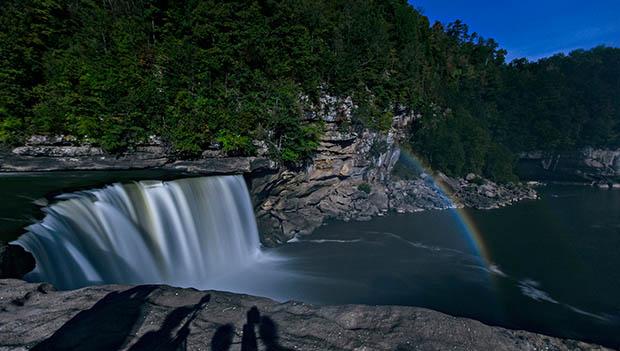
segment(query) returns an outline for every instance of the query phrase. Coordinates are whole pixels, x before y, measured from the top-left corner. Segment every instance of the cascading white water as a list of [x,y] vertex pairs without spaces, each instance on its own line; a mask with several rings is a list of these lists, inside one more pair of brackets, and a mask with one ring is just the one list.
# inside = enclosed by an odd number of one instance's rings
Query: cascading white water
[[135,284],[148,283],[161,283],[184,287],[211,288],[209,282],[251,266],[261,255],[255,218],[246,184],[241,176],[218,176],[167,181],[145,181],[129,184],[115,184],[101,189],[60,196],[60,201],[44,209],[46,216],[41,222],[31,225],[16,242],[34,255],[38,265],[26,278],[32,280],[47,281],[62,289],[70,289],[101,283]]

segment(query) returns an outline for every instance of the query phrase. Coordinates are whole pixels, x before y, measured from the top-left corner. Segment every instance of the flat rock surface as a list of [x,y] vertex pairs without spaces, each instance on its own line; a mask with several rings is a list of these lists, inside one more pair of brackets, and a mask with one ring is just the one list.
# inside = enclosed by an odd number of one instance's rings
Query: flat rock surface
[[[498,350],[607,350],[598,346],[575,341],[559,339],[537,334],[488,326],[474,320],[453,317],[427,309],[413,307],[348,305],[342,306],[316,306],[295,302],[279,303],[265,298],[229,293],[148,285],[140,286],[99,286],[70,291],[57,292],[48,284],[35,284],[9,279],[0,281],[0,350],[241,350],[241,342],[250,342],[256,338],[260,350]],[[247,313],[255,305],[261,316],[255,326],[244,327]]]
[[148,169],[167,169],[205,175],[230,174],[248,173],[259,170],[272,168],[276,166],[265,157],[233,157],[207,158],[192,160],[175,160],[165,154],[144,152],[137,152],[122,156],[81,154],[77,152],[69,153],[56,150],[60,147],[49,147],[50,151],[46,149],[37,154],[33,151],[28,154],[23,154],[0,152],[0,172],[31,172],[81,170],[125,170]]

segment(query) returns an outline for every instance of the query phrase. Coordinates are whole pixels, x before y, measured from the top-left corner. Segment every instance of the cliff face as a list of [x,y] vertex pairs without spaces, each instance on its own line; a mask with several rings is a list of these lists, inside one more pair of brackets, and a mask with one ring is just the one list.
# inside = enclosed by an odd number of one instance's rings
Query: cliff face
[[555,153],[535,152],[524,153],[520,155],[519,164],[519,170],[520,176],[526,179],[556,181],[567,181],[597,183],[606,185],[620,182],[620,149],[606,149],[584,148],[585,149],[568,152]]
[[351,219],[362,220],[386,213],[389,209],[389,192],[387,188],[392,170],[398,159],[401,152],[396,143],[405,137],[406,128],[414,119],[414,114],[404,110],[393,118],[391,129],[383,134],[365,129],[356,131],[351,128],[343,128],[350,120],[350,100],[335,101],[320,110],[327,112],[308,115],[308,119],[322,119],[325,124],[325,130],[316,154],[305,168],[298,170],[280,169],[277,173],[251,178],[251,188],[257,205],[256,211],[260,232],[271,234],[262,237],[267,244],[276,244],[290,239],[297,235],[309,234],[324,222],[325,218]]
[[[366,129],[357,131],[351,128],[344,128],[351,119],[352,102],[348,99],[341,100],[330,98],[325,105],[318,109],[319,113],[309,114],[308,119],[322,119],[325,124],[325,131],[316,154],[306,168],[298,170],[281,169],[277,172],[251,177],[250,183],[256,207],[255,211],[263,244],[275,245],[291,239],[298,235],[309,235],[327,219],[354,220],[367,220],[390,212],[409,213],[432,209],[444,209],[456,207],[471,207],[487,209],[505,206],[520,200],[537,198],[536,192],[532,189],[517,185],[499,185],[472,174],[465,178],[453,179],[441,174],[434,177],[427,174],[415,174],[412,180],[393,180],[391,174],[400,156],[399,142],[405,140],[410,125],[420,116],[404,108],[393,117],[391,128],[383,134]],[[447,189],[451,196],[445,193],[443,189]]]
[[423,308],[390,306],[362,306],[356,305],[320,307],[296,302],[278,303],[269,299],[222,292],[175,288],[164,286],[97,286],[71,291],[57,292],[50,284],[31,284],[16,280],[0,280],[0,350],[135,350],[229,350],[239,350],[242,343],[256,343],[274,350],[353,350],[357,351],[374,350],[495,350],[499,351],[520,350],[607,350],[602,347],[581,342],[560,339],[523,331],[515,331],[489,326],[469,319],[453,317]]

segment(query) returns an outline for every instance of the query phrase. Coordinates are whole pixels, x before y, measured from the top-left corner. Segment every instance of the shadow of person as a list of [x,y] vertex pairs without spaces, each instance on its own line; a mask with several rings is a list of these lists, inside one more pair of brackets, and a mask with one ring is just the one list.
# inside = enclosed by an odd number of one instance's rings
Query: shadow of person
[[210,295],[207,294],[196,304],[192,306],[186,306],[180,307],[172,311],[166,318],[161,328],[155,331],[151,331],[143,335],[129,350],[132,351],[181,351],[186,350],[186,341],[190,331],[189,326],[198,315],[198,314],[210,300]]
[[211,341],[211,351],[226,351],[230,350],[230,348],[233,342],[234,334],[234,326],[230,323],[219,327],[214,334]]
[[247,313],[247,321],[243,328],[241,351],[258,351],[258,347],[256,334],[255,329],[255,325],[260,322],[260,313],[257,307],[253,306]]
[[266,348],[265,351],[292,351],[291,349],[283,347],[279,344],[279,340],[277,324],[268,316],[263,316],[260,321],[259,328],[259,334],[262,342]]
[[35,351],[54,350],[86,350],[93,351],[116,350],[121,348],[127,342],[128,336],[132,334],[139,319],[143,314],[143,307],[150,293],[158,287],[149,285],[136,287],[120,292],[113,292],[108,294],[89,309],[80,312],[67,322],[50,337],[31,349]]
[[[265,347],[265,351],[291,351],[293,350],[279,345],[279,339],[277,325],[270,317],[266,316],[261,317],[258,307],[254,306],[246,314],[247,320],[243,327],[243,333],[241,343],[241,351],[258,351],[258,345],[257,336],[255,331],[255,327],[258,323],[260,339]],[[217,329],[211,341],[211,351],[228,351],[233,343],[235,333],[233,324],[226,324]]]

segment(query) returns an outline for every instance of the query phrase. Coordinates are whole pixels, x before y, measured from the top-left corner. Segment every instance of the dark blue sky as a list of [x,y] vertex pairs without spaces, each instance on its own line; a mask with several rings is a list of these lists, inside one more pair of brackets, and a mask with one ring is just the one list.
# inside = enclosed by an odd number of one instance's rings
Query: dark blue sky
[[504,48],[508,50],[508,58],[526,57],[530,59],[536,59],[560,52],[567,52],[577,48],[588,48],[601,44],[620,47],[620,0],[409,0],[414,7],[424,10],[423,12],[433,23],[436,19],[444,23],[460,19],[469,25],[471,32],[476,32],[486,38],[493,38]]

